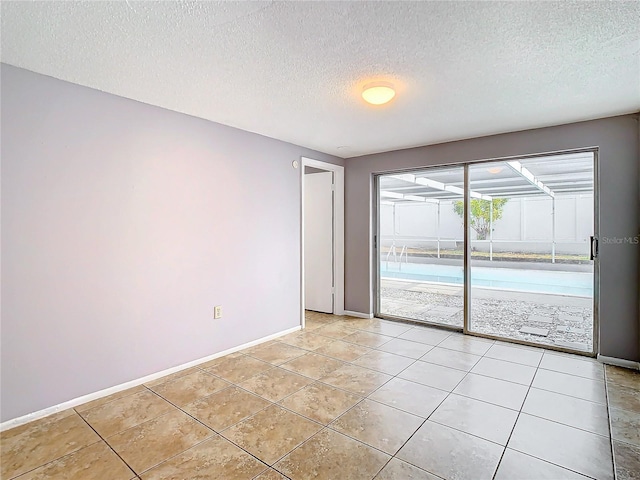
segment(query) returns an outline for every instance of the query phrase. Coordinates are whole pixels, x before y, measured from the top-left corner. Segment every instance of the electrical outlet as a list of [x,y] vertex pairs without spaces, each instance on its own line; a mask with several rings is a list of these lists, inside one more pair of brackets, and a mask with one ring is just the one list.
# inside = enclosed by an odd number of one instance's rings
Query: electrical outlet
[[222,316],[222,306],[215,306],[214,309],[214,319],[220,319]]

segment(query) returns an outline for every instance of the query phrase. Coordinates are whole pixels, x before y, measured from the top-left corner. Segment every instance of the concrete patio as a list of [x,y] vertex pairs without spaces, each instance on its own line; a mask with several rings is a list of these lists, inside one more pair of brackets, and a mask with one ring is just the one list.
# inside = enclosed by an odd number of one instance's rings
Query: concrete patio
[[[593,340],[593,302],[592,298],[563,295],[509,291],[487,288],[473,287],[472,294],[471,330],[480,333],[588,352],[592,352]],[[463,286],[382,278],[380,292],[381,303],[380,310],[381,314],[427,322],[462,327],[463,325]]]

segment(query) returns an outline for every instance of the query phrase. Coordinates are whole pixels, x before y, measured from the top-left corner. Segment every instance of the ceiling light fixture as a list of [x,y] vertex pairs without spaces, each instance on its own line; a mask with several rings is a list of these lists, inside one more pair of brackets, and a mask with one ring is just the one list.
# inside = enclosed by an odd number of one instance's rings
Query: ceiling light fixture
[[493,174],[497,174],[501,172],[503,169],[503,167],[492,167],[487,169],[489,173]]
[[364,86],[362,96],[365,101],[373,105],[380,105],[385,104],[392,100],[395,96],[395,91],[392,84],[387,82],[373,82]]

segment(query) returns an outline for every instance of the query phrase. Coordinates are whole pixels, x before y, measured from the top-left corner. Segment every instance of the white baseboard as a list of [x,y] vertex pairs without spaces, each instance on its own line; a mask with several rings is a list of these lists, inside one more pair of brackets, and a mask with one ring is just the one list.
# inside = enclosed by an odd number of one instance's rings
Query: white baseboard
[[345,309],[344,314],[344,315],[349,316],[361,318],[365,318],[370,319],[374,317],[373,313],[364,313],[346,310]]
[[274,339],[301,330],[301,325],[288,329],[223,351],[199,359],[127,382],[79,397],[73,399],[23,416],[0,423],[0,432],[4,431],[53,414],[124,390],[152,381],[157,379],[180,371],[215,359]]
[[597,360],[603,363],[621,367],[628,368],[636,370],[640,370],[640,362],[636,362],[617,358],[616,357],[612,357],[597,355]]

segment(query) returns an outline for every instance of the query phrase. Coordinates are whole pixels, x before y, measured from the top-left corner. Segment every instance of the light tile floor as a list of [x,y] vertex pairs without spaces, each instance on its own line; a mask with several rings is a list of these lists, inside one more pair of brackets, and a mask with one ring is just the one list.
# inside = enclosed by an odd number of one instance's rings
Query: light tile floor
[[446,479],[456,480],[581,479],[640,479],[640,373],[602,365],[592,359],[477,338],[421,326],[307,312],[307,329],[227,356],[1,433],[1,479],[225,479],[287,479],[369,480]]

